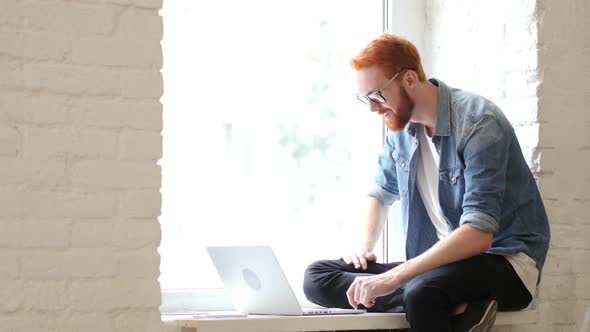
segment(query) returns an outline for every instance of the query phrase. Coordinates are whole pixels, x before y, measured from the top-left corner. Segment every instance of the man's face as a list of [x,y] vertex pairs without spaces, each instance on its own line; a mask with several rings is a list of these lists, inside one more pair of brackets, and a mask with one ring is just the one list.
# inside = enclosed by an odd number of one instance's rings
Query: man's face
[[381,103],[370,101],[368,105],[371,112],[376,112],[383,117],[386,126],[393,131],[402,131],[410,120],[414,104],[402,83],[402,79],[405,72],[401,72],[395,80],[382,89],[391,77],[386,77],[382,69],[374,66],[361,69],[357,72],[357,78],[360,96],[366,96],[380,90],[385,101]]

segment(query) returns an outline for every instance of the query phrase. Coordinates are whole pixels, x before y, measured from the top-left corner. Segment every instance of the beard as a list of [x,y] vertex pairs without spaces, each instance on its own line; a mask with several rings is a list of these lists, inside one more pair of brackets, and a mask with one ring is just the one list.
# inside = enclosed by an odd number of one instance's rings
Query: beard
[[386,109],[383,115],[384,120],[385,124],[389,130],[398,132],[403,130],[407,124],[410,120],[414,106],[414,102],[410,98],[407,92],[403,86],[402,86],[400,94],[399,106],[395,110],[391,109]]

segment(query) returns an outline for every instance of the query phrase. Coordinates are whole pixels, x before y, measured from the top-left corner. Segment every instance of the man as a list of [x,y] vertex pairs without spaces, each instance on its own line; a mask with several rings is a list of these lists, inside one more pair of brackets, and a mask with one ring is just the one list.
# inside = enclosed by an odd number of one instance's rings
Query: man
[[[494,323],[496,309],[503,311],[519,310],[527,307],[533,298],[548,249],[549,227],[545,210],[533,176],[525,161],[513,128],[497,106],[480,96],[448,86],[438,79],[427,80],[416,47],[405,39],[392,35],[384,35],[369,44],[351,63],[357,73],[359,92],[357,98],[368,105],[371,112],[381,115],[389,130],[379,160],[375,184],[369,195],[364,241],[357,252],[338,260],[314,262],[305,272],[304,290],[309,300],[323,306],[350,308],[364,307],[371,311],[405,312],[413,332],[488,331]],[[392,203],[400,199],[403,227],[406,232],[406,261],[401,263],[377,264],[373,251]]]

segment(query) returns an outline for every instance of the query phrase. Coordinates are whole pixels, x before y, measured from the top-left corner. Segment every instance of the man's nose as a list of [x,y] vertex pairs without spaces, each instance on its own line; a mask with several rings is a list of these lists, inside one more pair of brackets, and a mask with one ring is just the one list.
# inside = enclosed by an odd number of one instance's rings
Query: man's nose
[[382,107],[382,105],[378,103],[372,102],[374,101],[369,101],[369,108],[371,112],[378,112]]

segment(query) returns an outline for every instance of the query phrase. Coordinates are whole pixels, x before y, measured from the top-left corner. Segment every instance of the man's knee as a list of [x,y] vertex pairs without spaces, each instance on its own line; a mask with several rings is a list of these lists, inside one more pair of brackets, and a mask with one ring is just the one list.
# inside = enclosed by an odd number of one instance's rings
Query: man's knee
[[403,304],[406,311],[412,311],[413,308],[420,308],[423,303],[427,303],[428,299],[428,290],[423,287],[423,282],[416,280],[412,280],[405,286],[404,293],[404,299]]
[[445,298],[446,296],[440,287],[437,285],[435,280],[428,278],[420,277],[420,276],[406,284],[404,292],[404,307],[406,312],[417,311],[428,308],[444,306],[444,303],[448,302]]
[[317,261],[309,265],[306,269],[304,275],[303,289],[306,296],[309,300],[308,294],[314,294],[318,293],[321,289],[321,281],[324,274],[330,271],[328,261],[324,260],[320,260],[322,261]]
[[334,285],[330,285],[330,279],[334,277],[340,270],[339,265],[340,261],[328,260],[321,260],[313,263],[308,266],[304,274],[303,290],[307,299],[315,303],[320,304],[324,302],[325,298],[331,296],[333,291],[330,287],[334,287]]

